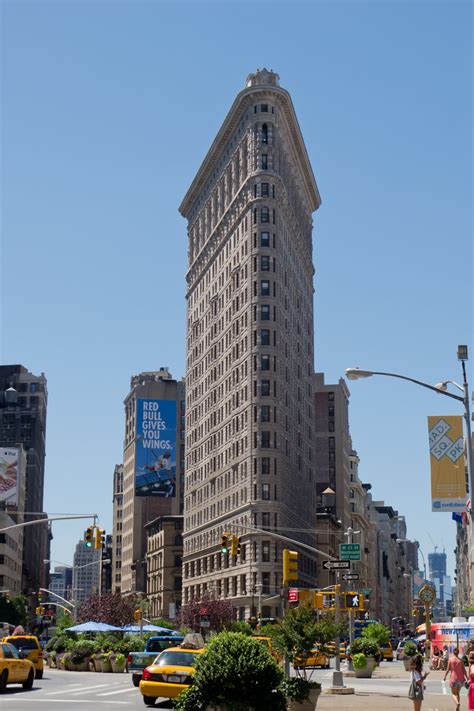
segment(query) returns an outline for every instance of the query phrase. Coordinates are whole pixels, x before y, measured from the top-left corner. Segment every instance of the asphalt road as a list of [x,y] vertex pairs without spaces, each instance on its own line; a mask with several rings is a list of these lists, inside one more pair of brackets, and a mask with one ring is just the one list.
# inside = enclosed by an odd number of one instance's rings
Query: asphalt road
[[[139,689],[133,686],[131,674],[101,674],[90,672],[70,672],[46,668],[43,679],[35,681],[33,689],[29,691],[24,691],[21,686],[16,685],[8,686],[6,690],[0,694],[0,709],[7,711],[65,711],[76,709],[80,711],[118,709],[125,709],[123,711],[146,710]],[[165,702],[155,704],[156,709],[172,707]]]

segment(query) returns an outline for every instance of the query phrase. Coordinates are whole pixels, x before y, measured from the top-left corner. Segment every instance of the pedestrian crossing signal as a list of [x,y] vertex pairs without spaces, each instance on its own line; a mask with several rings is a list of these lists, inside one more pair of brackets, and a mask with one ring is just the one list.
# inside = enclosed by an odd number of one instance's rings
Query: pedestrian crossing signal
[[345,593],[345,606],[347,609],[360,610],[364,611],[364,597],[359,593],[355,592]]

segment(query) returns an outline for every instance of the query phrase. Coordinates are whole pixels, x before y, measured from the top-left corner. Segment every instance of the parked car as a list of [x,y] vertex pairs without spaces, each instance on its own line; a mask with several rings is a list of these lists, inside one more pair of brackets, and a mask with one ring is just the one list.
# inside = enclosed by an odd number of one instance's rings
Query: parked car
[[32,662],[35,669],[35,675],[37,679],[43,678],[44,661],[42,648],[36,636],[28,635],[11,635],[3,638],[1,641],[13,645],[19,652],[23,652],[26,656],[26,658]]
[[330,662],[329,657],[325,654],[317,647],[315,647],[305,661],[297,658],[294,663],[294,668],[297,669],[304,668],[302,667],[311,668],[319,667],[322,669],[328,669],[330,666]]
[[145,705],[153,706],[157,698],[162,697],[170,699],[176,699],[183,690],[188,688],[192,681],[195,662],[198,656],[204,652],[203,648],[199,649],[183,647],[170,647],[159,654],[151,665],[144,669],[139,686]]
[[30,660],[24,659],[15,646],[11,644],[1,641],[0,646],[0,691],[2,691],[10,684],[21,684],[25,690],[30,690],[33,686],[35,675],[35,669],[33,664]]
[[160,652],[170,647],[178,646],[184,640],[183,636],[170,634],[168,635],[159,635],[150,637],[147,641],[143,652],[130,652],[127,659],[127,665],[129,673],[132,673],[132,681],[134,686],[138,687],[140,681],[142,677],[143,670],[151,664]]

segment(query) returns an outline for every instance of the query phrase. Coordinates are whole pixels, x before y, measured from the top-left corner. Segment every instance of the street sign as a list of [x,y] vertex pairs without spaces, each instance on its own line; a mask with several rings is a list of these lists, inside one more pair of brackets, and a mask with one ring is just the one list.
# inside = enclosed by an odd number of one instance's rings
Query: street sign
[[342,579],[346,581],[350,581],[359,580],[359,574],[357,573],[347,573],[349,574],[344,574],[342,575]]
[[361,559],[360,544],[349,543],[345,544],[339,544],[339,554],[341,559],[346,560],[360,561]]
[[372,592],[372,589],[370,588],[365,588],[360,590],[360,593],[365,596],[369,596]]
[[330,560],[322,562],[323,568],[327,570],[338,569],[350,569],[350,560]]
[[210,626],[210,617],[207,615],[201,615],[200,622],[200,627],[205,628],[211,627]]

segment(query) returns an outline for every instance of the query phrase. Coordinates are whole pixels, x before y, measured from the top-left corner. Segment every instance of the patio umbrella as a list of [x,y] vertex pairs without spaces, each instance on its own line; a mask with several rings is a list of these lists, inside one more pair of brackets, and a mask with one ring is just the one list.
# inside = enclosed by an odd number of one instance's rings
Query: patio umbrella
[[121,631],[122,628],[100,622],[89,621],[67,628],[66,627],[66,631],[79,632],[106,632]]
[[[174,635],[178,634],[175,630],[151,624],[145,624],[142,628],[142,632],[155,632],[170,635]],[[140,626],[131,624],[122,628],[122,631],[130,633],[139,633],[141,630]]]

